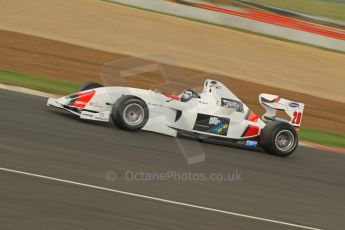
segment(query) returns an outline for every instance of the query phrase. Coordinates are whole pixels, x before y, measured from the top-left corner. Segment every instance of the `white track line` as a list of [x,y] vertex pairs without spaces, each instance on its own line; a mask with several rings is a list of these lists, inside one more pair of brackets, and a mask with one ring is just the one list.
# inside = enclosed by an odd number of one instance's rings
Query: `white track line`
[[247,215],[239,213],[233,212],[217,209],[196,205],[181,202],[165,199],[148,196],[129,192],[97,186],[73,181],[56,178],[32,173],[0,167],[0,171],[8,172],[23,175],[44,179],[73,185],[100,190],[115,193],[130,196],[165,203],[186,207],[217,213],[235,216],[260,221],[266,222],[303,229],[316,230],[322,230],[317,228],[300,225],[281,221],[278,221],[270,219]]
[[26,88],[24,87],[9,85],[1,84],[0,82],[0,88],[3,89],[4,89],[17,92],[24,93],[37,96],[46,97],[48,98],[53,97],[57,97],[57,95],[35,90]]

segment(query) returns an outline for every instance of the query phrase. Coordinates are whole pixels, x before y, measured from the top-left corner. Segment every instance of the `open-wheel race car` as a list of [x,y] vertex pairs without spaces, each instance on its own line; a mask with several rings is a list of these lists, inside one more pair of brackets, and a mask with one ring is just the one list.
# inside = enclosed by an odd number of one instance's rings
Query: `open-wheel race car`
[[[115,125],[122,129],[133,131],[142,130],[150,131],[172,136],[185,135],[192,136],[201,141],[213,141],[217,143],[228,143],[251,148],[262,148],[268,153],[280,156],[287,156],[294,152],[298,145],[298,137],[296,131],[300,126],[304,108],[304,104],[288,100],[275,95],[267,94],[259,94],[260,104],[267,110],[261,119],[224,85],[218,81],[209,79],[204,82],[203,90],[199,93],[191,89],[184,90],[179,96],[171,96],[156,90],[149,90],[127,87],[104,87],[98,83],[88,82],[82,85],[75,93],[56,99],[52,98],[48,99],[47,105],[52,106],[66,110],[84,119],[106,122],[113,121]],[[277,110],[284,111],[291,119],[285,120],[276,116]]]

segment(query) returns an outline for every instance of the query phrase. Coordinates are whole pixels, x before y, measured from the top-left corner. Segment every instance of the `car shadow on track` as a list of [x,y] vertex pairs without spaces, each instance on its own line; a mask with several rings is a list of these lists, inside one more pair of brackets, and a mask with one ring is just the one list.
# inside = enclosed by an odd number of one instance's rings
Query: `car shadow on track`
[[[102,122],[98,121],[88,120],[81,119],[76,115],[64,110],[55,108],[51,108],[49,107],[46,111],[53,116],[56,116],[63,117],[63,119],[67,119],[74,122],[79,122],[83,124],[100,127],[106,127],[113,130],[117,132],[121,132],[128,133],[128,131],[120,130],[122,129],[117,128],[115,124],[110,120],[110,122]],[[211,145],[215,147],[216,146],[227,148],[231,148],[240,150],[244,150],[249,152],[261,154],[267,154],[260,148],[252,148],[244,146],[237,145],[233,143],[228,143],[223,141],[219,142],[220,141],[201,140],[195,137],[188,136],[184,135],[178,135],[177,140],[181,139],[188,142],[194,142],[199,144],[203,146],[206,146]],[[159,135],[159,138],[166,137],[170,139],[172,137],[170,137],[152,132],[144,132],[151,136],[152,134],[154,139]],[[132,133],[134,132],[129,132]]]

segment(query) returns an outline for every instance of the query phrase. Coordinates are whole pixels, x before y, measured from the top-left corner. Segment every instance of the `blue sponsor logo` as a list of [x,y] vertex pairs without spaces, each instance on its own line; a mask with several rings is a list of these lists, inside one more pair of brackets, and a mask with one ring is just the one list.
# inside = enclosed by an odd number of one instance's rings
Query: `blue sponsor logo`
[[219,134],[223,132],[223,130],[227,130],[229,126],[228,123],[225,122],[225,121],[222,121],[218,122],[218,123],[214,128],[213,127],[211,131],[214,133]]
[[251,147],[256,147],[257,145],[257,141],[249,140],[247,140],[245,145]]
[[294,102],[290,102],[289,105],[290,107],[295,108],[299,108],[299,103]]

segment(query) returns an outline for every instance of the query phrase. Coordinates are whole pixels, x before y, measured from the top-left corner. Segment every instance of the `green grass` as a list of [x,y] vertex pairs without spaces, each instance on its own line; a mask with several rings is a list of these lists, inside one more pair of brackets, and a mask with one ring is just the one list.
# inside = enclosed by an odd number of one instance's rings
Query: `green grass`
[[[20,86],[33,89],[51,93],[55,93],[65,95],[75,91],[78,87],[78,85],[73,83],[62,81],[49,79],[45,77],[39,77],[27,74],[8,71],[0,70],[0,82],[7,84]],[[300,132],[298,133],[301,139],[302,140],[325,145],[345,148],[345,135],[322,131],[306,128],[302,128]]]
[[284,9],[298,12],[315,16],[319,16],[333,19],[345,21],[345,3],[333,2],[325,0],[255,0],[255,2],[272,6]]
[[305,128],[301,128],[301,131],[297,133],[301,139],[302,140],[306,141],[325,145],[345,148],[345,135],[341,134],[337,134],[329,132],[321,131],[313,129]]
[[75,91],[78,87],[78,85],[73,83],[56,80],[49,79],[45,77],[39,77],[27,74],[8,71],[0,70],[0,83],[10,84],[11,85],[15,85],[47,92],[51,93],[62,94],[70,94],[70,93]]

